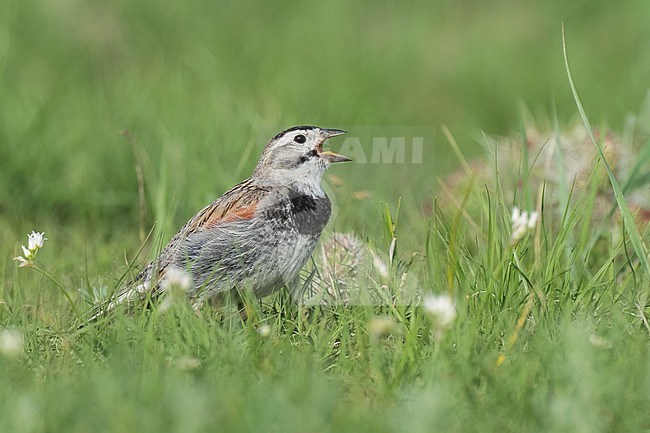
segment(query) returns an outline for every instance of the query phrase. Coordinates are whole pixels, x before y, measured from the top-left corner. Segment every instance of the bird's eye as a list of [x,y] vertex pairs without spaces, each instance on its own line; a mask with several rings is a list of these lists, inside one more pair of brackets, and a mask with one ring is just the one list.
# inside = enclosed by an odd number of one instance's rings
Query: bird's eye
[[297,143],[302,144],[306,142],[306,138],[304,135],[300,134],[294,137],[294,141]]

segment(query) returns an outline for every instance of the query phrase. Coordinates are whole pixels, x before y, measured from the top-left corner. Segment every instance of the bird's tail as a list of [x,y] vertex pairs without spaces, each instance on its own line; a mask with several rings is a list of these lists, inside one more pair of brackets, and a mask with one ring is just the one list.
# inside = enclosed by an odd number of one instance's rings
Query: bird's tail
[[151,263],[146,267],[134,278],[119,289],[115,293],[109,300],[97,303],[90,311],[87,317],[81,327],[105,317],[109,316],[116,308],[122,305],[132,305],[151,296],[153,287],[152,282],[153,264]]

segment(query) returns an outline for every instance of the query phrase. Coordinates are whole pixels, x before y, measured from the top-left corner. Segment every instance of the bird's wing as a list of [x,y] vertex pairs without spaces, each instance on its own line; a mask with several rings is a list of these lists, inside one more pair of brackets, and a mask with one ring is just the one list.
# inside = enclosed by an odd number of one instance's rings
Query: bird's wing
[[158,281],[164,276],[165,268],[173,261],[179,249],[183,247],[183,242],[194,233],[214,228],[222,224],[243,220],[252,219],[261,200],[270,193],[270,189],[254,184],[249,178],[228,191],[215,201],[201,210],[183,226],[162,251],[157,259],[153,264],[158,267]]
[[143,269],[137,277],[120,290],[110,303],[94,314],[92,320],[111,310],[118,305],[148,298],[155,298],[160,295],[162,291],[159,283],[164,277],[166,270],[189,235],[219,226],[221,224],[250,219],[254,216],[260,201],[269,194],[270,189],[254,184],[250,178],[232,188],[215,201],[201,210],[182,227],[161,252],[157,259],[150,263]]
[[192,218],[188,222],[170,242],[171,245],[177,237],[183,238],[190,234],[200,230],[211,228],[227,222],[231,222],[239,220],[251,219],[254,215],[260,201],[269,193],[269,189],[253,184],[250,178],[228,191],[221,197],[214,202],[203,209]]

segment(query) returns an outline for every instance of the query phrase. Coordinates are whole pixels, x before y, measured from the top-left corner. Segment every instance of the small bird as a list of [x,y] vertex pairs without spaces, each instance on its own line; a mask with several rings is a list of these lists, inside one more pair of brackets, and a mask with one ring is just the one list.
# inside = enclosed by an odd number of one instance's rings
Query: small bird
[[239,290],[251,290],[257,298],[261,298],[283,287],[293,290],[299,286],[299,273],[311,255],[331,213],[331,203],[321,184],[324,173],[332,163],[351,161],[348,157],[322,149],[326,139],[347,133],[345,131],[311,126],[296,126],[279,133],[268,142],[251,177],[238,184],[191,218],[169,242],[156,259],[147,265],[130,284],[126,286],[108,306],[107,311],[119,304],[150,298],[155,299],[165,292],[165,277],[179,268],[191,276],[192,283],[187,293],[194,307],[198,308],[206,301],[219,300],[224,294]]

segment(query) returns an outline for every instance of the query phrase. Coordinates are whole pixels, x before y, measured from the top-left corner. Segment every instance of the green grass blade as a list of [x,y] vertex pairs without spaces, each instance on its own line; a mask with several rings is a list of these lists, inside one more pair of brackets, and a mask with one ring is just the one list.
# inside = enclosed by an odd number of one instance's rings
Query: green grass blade
[[595,137],[575,86],[569,65],[567,52],[564,23],[562,24],[562,43],[565,68],[573,96],[580,114],[583,123],[604,164],[611,184],[613,189],[616,202],[623,218],[624,224],[629,233],[629,237],[635,252],[645,272],[646,276],[650,279],[650,264],[648,260],[648,256],[642,242],[641,237],[623,194],[622,190],[607,160],[601,147]]

